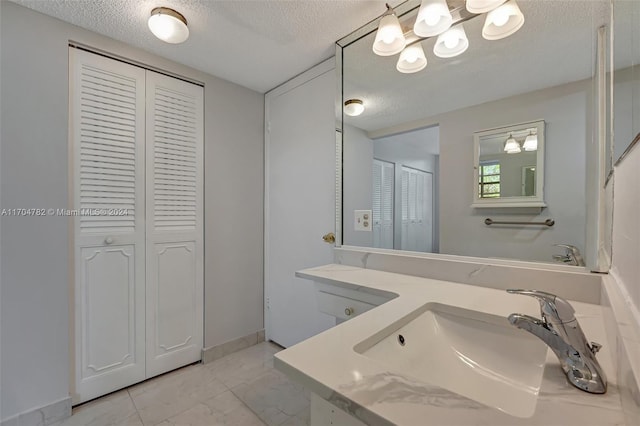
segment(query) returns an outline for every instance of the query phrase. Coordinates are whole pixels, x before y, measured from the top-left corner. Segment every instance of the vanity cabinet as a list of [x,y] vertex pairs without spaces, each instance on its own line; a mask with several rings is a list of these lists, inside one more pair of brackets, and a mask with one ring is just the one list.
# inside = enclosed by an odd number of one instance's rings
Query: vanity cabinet
[[336,318],[338,323],[351,319],[384,303],[391,298],[356,290],[319,282],[314,282],[316,293],[317,306],[320,311]]

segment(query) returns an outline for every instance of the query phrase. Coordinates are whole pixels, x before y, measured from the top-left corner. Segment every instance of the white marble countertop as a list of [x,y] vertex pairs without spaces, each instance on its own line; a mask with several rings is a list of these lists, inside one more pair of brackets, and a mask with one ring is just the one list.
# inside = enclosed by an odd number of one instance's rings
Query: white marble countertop
[[[275,357],[275,366],[312,391],[368,424],[377,425],[391,424],[404,425],[482,425],[501,426],[530,425],[561,426],[582,425],[605,426],[624,425],[611,348],[604,346],[598,354],[598,359],[608,377],[608,392],[603,395],[595,395],[580,391],[568,383],[553,352],[548,350],[542,382],[534,414],[528,418],[515,417],[439,387],[419,381],[387,369],[381,363],[355,352],[354,346],[427,303],[436,302],[505,317],[515,312],[539,317],[539,304],[534,298],[509,294],[500,290],[341,265],[333,264],[299,271],[296,276],[316,281],[378,294],[383,293],[398,295],[390,301],[333,328],[278,353]],[[589,341],[607,342],[601,306],[572,301],[577,317]]]

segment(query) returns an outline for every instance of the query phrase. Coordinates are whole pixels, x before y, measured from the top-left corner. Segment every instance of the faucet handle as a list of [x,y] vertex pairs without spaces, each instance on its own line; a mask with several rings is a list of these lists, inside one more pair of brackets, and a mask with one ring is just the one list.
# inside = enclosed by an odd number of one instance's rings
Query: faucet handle
[[572,321],[576,318],[574,315],[575,311],[569,302],[553,294],[536,290],[512,289],[507,289],[507,293],[525,295],[533,297],[539,301],[543,318],[552,318],[563,323]]

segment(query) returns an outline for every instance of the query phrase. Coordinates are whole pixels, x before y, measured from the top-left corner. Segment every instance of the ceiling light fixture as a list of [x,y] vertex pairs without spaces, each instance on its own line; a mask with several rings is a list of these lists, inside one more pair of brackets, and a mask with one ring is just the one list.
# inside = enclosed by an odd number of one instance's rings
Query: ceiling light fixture
[[349,116],[358,116],[364,112],[364,108],[363,101],[359,99],[350,99],[344,102],[344,107],[343,112]]
[[172,9],[165,7],[156,7],[151,11],[151,15],[148,20],[148,26],[151,31],[156,37],[165,42],[173,44],[177,44],[186,41],[189,36],[189,31],[186,18],[178,12]]
[[504,151],[508,153],[508,154],[519,153],[521,152],[521,148],[520,145],[515,139],[511,133],[510,133],[508,138],[505,143],[504,147]]
[[418,36],[423,37],[429,37],[438,35],[450,28],[453,22],[453,18],[447,4],[446,0],[422,0],[421,4],[413,29],[414,33]]
[[526,138],[523,144],[523,149],[526,151],[536,151],[537,149],[538,143],[537,134],[534,132],[532,130]]
[[397,70],[402,73],[414,73],[420,71],[426,67],[427,61],[421,42],[419,41],[406,47],[401,53],[396,66]]
[[[450,2],[455,5],[451,8],[446,0],[422,0],[412,29],[404,33],[393,8],[386,4],[387,11],[381,16],[373,45],[373,52],[380,56],[390,56],[400,53],[401,57],[397,61],[396,68],[399,72],[410,73],[420,71],[426,67],[427,61],[421,45],[411,49],[407,48],[431,37],[438,36],[433,49],[434,54],[441,58],[452,58],[465,52],[469,46],[469,41],[462,23],[487,13],[481,36],[488,40],[498,40],[514,34],[524,25],[524,17],[515,0],[466,0],[465,4],[459,0]],[[405,13],[415,13],[416,7]]]
[[515,0],[510,0],[488,13],[482,32],[482,36],[488,40],[497,40],[505,38],[517,32],[524,24],[524,17]]
[[447,30],[445,33],[439,35],[433,50],[435,55],[441,58],[449,58],[457,56],[465,52],[469,46],[469,42],[464,29],[463,24],[459,24]]
[[386,3],[387,10],[380,21],[373,46],[373,52],[380,56],[390,56],[401,52],[406,47],[406,40],[398,19],[393,9]]
[[507,0],[466,0],[466,9],[470,12],[476,14],[486,13],[496,8],[505,2]]

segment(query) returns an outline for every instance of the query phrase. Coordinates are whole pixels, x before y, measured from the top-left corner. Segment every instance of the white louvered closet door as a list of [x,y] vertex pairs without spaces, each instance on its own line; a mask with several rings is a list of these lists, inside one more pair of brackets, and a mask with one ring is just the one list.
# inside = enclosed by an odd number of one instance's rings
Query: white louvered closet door
[[394,163],[374,159],[372,168],[373,172],[373,192],[372,196],[373,206],[372,212],[373,218],[373,233],[374,247],[379,248],[386,248],[393,249],[394,230],[394,218],[393,209],[394,197],[395,167]]
[[203,344],[203,125],[203,88],[147,70],[146,75],[146,120],[147,144],[146,148],[147,240],[147,276],[147,327],[146,359],[147,377],[151,377],[201,359]]
[[145,273],[144,269],[145,249],[144,203],[145,73],[143,69],[70,48],[71,151],[72,155],[74,220],[74,286],[75,388],[73,394],[73,403],[80,403],[145,379]]

